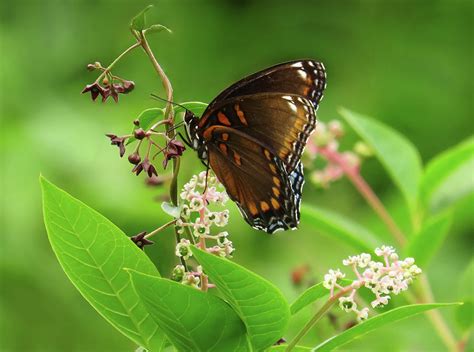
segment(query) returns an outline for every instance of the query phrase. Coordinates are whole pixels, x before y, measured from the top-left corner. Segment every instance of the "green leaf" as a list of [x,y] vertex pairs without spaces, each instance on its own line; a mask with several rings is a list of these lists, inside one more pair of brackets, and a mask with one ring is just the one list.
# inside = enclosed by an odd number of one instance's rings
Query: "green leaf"
[[164,31],[168,31],[166,32],[172,33],[172,31],[168,28],[163,25],[159,24],[155,24],[146,29],[146,33],[158,33]]
[[412,257],[416,260],[417,265],[423,269],[426,269],[432,259],[440,248],[444,240],[448,233],[452,220],[452,215],[450,211],[436,216],[430,219],[425,223],[420,232],[410,239],[406,250],[407,256]]
[[422,163],[418,152],[411,142],[398,132],[376,120],[363,116],[346,109],[342,108],[338,111],[342,116],[368,145],[374,150],[375,154],[403,195],[411,212],[414,213],[416,206],[416,202],[418,195],[418,187],[422,172]]
[[474,137],[467,140],[439,155],[429,162],[427,166],[421,182],[420,200],[423,206],[432,212],[439,212],[454,204],[468,194],[474,192]]
[[174,218],[179,218],[181,211],[180,207],[172,205],[171,203],[167,202],[162,202],[161,207],[163,211]]
[[376,238],[376,236],[367,229],[356,223],[355,223],[341,215],[305,204],[302,204],[301,211],[302,223],[310,224],[317,230],[325,233],[350,245],[355,249],[365,252],[372,252],[379,242]]
[[208,105],[208,104],[201,102],[184,102],[179,104],[182,106],[174,106],[174,107],[175,112],[180,112],[184,111],[184,107],[185,108],[191,111],[197,116],[201,116],[206,109]]
[[122,270],[123,267],[138,268],[144,272],[158,276],[158,271],[143,251],[138,248],[124,233],[105,217],[41,177],[40,182],[42,186],[44,219],[50,243],[64,271],[74,285],[91,305],[112,325],[122,333],[141,346],[154,350],[160,350],[164,337],[141,303],[131,284],[129,275]]
[[255,350],[262,350],[272,345],[282,337],[286,330],[290,315],[288,304],[282,294],[273,284],[244,268],[226,259],[207,253],[196,248],[192,248],[193,254],[211,280],[229,302],[245,324],[250,341]]
[[138,14],[132,19],[130,24],[130,28],[137,31],[141,31],[145,29],[146,25],[146,12],[151,9],[154,5],[148,5],[147,7]]
[[378,315],[368,319],[349,329],[325,341],[313,349],[316,351],[331,351],[350,342],[355,339],[362,337],[364,335],[381,327],[395,322],[415,315],[432,309],[449,306],[457,305],[460,303],[439,303],[435,304],[418,304],[403,306]]
[[291,314],[293,315],[295,314],[305,307],[313,303],[319,299],[329,295],[330,291],[324,287],[322,282],[311,287],[306,290],[291,304],[290,309]]
[[[141,112],[137,119],[139,122],[139,127],[146,131],[150,129],[154,124],[160,120],[164,119],[164,114],[165,110],[160,108],[150,108]],[[127,145],[136,141],[135,137],[128,138]],[[132,133],[133,135],[134,130],[138,127],[134,127]]]
[[141,299],[153,319],[165,333],[168,338],[179,351],[250,351],[248,343],[244,324],[228,304],[216,296],[170,280],[152,276],[129,269],[133,284]]
[[469,299],[464,302],[462,306],[457,307],[456,311],[455,312],[455,318],[458,325],[461,329],[463,332],[469,330],[474,324],[474,301],[473,299]]
[[137,119],[138,119],[139,123],[139,127],[146,131],[152,127],[152,125],[160,120],[164,119],[164,114],[165,110],[160,108],[150,108],[141,112]]

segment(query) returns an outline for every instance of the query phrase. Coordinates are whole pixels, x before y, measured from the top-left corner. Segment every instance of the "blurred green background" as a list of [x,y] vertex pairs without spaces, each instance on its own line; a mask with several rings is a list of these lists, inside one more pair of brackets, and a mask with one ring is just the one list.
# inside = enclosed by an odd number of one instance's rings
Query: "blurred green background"
[[[149,38],[155,53],[172,81],[176,101],[196,100],[208,102],[225,87],[245,75],[285,60],[308,57],[323,61],[328,71],[328,87],[319,112],[322,122],[337,118],[336,108],[342,106],[375,117],[401,132],[418,147],[424,162],[472,134],[473,84],[473,7],[471,1],[252,1],[248,0],[204,1],[19,0],[0,2],[1,84],[1,232],[0,351],[132,351],[134,346],[104,321],[79,294],[64,275],[49,245],[43,224],[38,176],[40,172],[52,181],[108,217],[130,235],[154,228],[166,220],[156,199],[164,190],[145,186],[142,178],[131,175],[129,166],[103,136],[108,132],[125,133],[130,130],[131,122],[141,110],[158,104],[149,97],[151,91],[163,96],[161,85],[144,54],[137,51],[117,65],[116,74],[135,81],[137,86],[133,94],[122,97],[120,103],[92,103],[88,96],[79,94],[83,86],[95,80],[95,74],[85,71],[86,64],[97,60],[106,65],[134,41],[128,30],[129,19],[151,2],[156,5],[148,17],[173,29],[173,35],[162,33]],[[299,231],[268,236],[250,229],[232,206],[229,231],[237,249],[235,260],[272,281],[292,300],[303,288],[292,287],[290,272],[296,266],[309,264],[318,279],[330,268],[340,266],[340,261],[355,250],[315,230],[303,217]],[[428,271],[437,301],[458,301],[465,293],[459,286],[459,280],[470,259],[472,248],[472,203],[464,202],[457,208],[456,221],[446,242]],[[444,350],[424,315],[374,333],[349,347],[362,350]],[[392,244],[385,228],[348,182],[343,180],[323,192],[307,182],[304,197],[307,202],[344,214],[386,237],[388,244]],[[406,224],[401,197],[378,163],[372,159],[363,165],[363,173],[397,220]],[[167,232],[147,251],[165,276],[174,263],[172,233]],[[202,167],[193,151],[184,156],[181,184]],[[334,333],[327,323],[305,341],[312,344]],[[295,320],[293,332],[311,312],[307,311]],[[442,313],[452,323],[453,310],[446,309]],[[347,137],[349,146],[356,139],[351,131]]]

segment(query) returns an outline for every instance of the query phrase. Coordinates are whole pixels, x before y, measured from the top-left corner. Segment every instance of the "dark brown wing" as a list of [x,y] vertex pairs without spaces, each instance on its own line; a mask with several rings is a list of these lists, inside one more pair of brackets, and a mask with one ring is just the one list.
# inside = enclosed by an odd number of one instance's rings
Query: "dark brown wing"
[[308,99],[300,95],[287,93],[257,93],[250,95],[240,96],[228,99],[216,104],[210,115],[202,118],[207,118],[206,128],[218,125],[231,127],[241,131],[268,146],[271,152],[280,158],[285,165],[288,173],[292,172],[298,164],[305,145],[316,124],[316,113],[313,103]]
[[209,105],[209,109],[214,109],[214,105],[226,99],[240,96],[268,92],[289,93],[299,95],[308,98],[317,107],[321,98],[326,85],[326,75],[324,66],[322,63],[312,60],[298,60],[276,65],[248,76],[230,86],[215,98]]
[[208,150],[208,156],[210,165],[217,177],[224,186],[229,196],[238,206],[247,222],[253,227],[271,233],[281,229],[293,229],[297,227],[299,220],[299,207],[303,180],[300,167],[289,176],[283,163],[278,157],[274,155],[266,145],[238,130],[223,126],[213,126],[204,133]]

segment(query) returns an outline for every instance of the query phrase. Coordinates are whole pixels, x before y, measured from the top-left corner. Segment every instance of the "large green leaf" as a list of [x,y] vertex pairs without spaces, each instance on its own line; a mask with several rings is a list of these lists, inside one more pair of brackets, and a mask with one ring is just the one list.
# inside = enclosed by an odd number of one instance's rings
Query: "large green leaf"
[[122,333],[143,347],[159,351],[164,341],[164,336],[139,300],[138,296],[132,286],[128,274],[123,271],[124,267],[135,268],[149,274],[158,276],[159,274],[152,262],[123,232],[107,219],[89,207],[41,177],[40,182],[42,187],[44,218],[45,223],[51,245],[67,276],[84,297],[105,319]]
[[228,304],[216,296],[170,280],[152,276],[135,271],[129,270],[134,286],[142,301],[155,321],[178,350],[183,351],[250,351],[244,324]]
[[302,223],[309,224],[319,231],[321,231],[352,246],[353,248],[361,251],[370,252],[377,246],[378,242],[376,236],[368,230],[360,225],[346,218],[341,215],[305,204],[302,204],[301,211]]
[[420,199],[422,204],[432,212],[442,211],[453,204],[460,199],[474,191],[474,137],[467,140],[441,154],[428,163],[424,174],[421,183]]
[[415,211],[418,192],[418,187],[422,172],[422,163],[418,152],[411,142],[398,132],[376,120],[363,116],[346,109],[342,108],[338,111],[366,143],[374,150],[375,154],[403,195],[412,213]]
[[281,292],[271,283],[237,264],[195,248],[191,249],[195,257],[203,267],[204,271],[226,298],[245,324],[250,342],[256,350],[262,350],[272,345],[282,337],[286,329],[290,316],[289,307]]
[[325,341],[313,349],[316,351],[331,351],[348,343],[355,339],[362,337],[364,335],[381,327],[395,322],[415,315],[432,309],[454,305],[458,305],[460,303],[441,303],[437,304],[418,304],[403,306],[378,315],[368,319],[349,329]]
[[438,215],[428,220],[424,225],[420,232],[410,239],[406,251],[408,256],[413,257],[421,268],[425,269],[441,246],[448,233],[452,220],[452,216],[451,212],[447,212]]

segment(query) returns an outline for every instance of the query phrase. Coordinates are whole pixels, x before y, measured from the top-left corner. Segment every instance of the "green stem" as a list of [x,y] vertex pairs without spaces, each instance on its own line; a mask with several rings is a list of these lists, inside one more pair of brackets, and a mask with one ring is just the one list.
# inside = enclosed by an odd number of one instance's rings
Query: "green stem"
[[174,219],[170,221],[161,226],[149,233],[145,236],[143,237],[147,239],[162,231],[170,226],[175,224],[177,220],[178,219]]
[[328,300],[315,314],[311,320],[307,323],[297,335],[288,345],[285,351],[288,352],[292,350],[297,344],[308,332],[323,316],[332,306],[337,300],[348,292],[354,289],[350,284],[349,286],[345,287],[338,292],[330,298]]
[[141,46],[142,45],[141,42],[137,42],[128,48],[117,57],[99,76],[96,81],[97,82],[98,82],[107,74],[108,74],[115,64],[119,61],[128,53],[134,49]]

